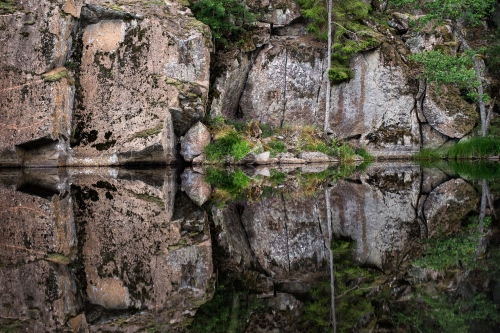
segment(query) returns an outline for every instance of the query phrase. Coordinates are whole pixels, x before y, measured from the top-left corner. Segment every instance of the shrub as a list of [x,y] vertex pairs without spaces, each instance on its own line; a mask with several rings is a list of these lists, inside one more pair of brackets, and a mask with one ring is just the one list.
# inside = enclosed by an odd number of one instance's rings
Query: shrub
[[277,153],[282,153],[286,152],[286,147],[283,141],[270,141],[268,145],[268,146],[270,150],[270,154],[272,157],[276,156]]
[[228,157],[234,157],[235,161],[240,159],[247,154],[250,150],[246,141],[242,139],[238,133],[234,130],[230,130],[227,134],[205,147],[205,153],[207,157],[210,161],[218,160],[222,160]]

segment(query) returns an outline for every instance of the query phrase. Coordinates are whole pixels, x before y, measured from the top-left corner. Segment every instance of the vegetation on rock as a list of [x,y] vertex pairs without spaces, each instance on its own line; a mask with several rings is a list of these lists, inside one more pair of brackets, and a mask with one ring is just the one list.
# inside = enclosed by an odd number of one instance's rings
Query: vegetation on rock
[[201,21],[210,27],[215,44],[219,47],[227,48],[229,41],[237,40],[244,33],[249,25],[255,21],[255,15],[249,12],[245,5],[245,1],[235,0],[200,0],[191,5],[191,9],[197,20]]

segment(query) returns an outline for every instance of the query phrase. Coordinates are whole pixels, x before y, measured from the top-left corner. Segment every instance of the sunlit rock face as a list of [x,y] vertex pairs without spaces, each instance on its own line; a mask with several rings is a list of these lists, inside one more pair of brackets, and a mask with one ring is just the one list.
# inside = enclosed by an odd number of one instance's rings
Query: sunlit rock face
[[420,191],[420,168],[416,166],[409,166],[405,168],[368,168],[365,175],[357,182],[347,181],[338,181],[329,191],[333,229],[334,233],[352,238],[356,243],[354,254],[356,261],[361,264],[376,267],[388,271],[395,269],[403,259],[407,250],[411,245],[410,239],[420,235],[420,227],[416,220],[417,216],[416,207],[419,199]]

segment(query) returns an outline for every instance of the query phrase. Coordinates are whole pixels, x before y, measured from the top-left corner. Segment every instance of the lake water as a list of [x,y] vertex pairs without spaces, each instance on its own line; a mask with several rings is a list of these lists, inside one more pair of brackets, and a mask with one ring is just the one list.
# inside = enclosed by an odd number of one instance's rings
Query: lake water
[[99,168],[0,170],[0,332],[500,332],[500,239],[499,235],[500,193],[500,165],[496,163],[464,164],[440,162],[424,166],[412,163],[374,163],[370,165],[261,167],[253,169],[137,169]]

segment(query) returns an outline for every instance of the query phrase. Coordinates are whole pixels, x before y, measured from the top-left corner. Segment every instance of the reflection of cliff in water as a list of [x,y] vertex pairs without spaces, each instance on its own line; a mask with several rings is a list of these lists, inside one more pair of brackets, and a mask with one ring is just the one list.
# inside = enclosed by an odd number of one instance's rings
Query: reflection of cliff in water
[[[475,240],[471,263],[495,255],[485,248],[496,225],[495,210],[499,213],[498,189],[492,185],[489,203],[481,206],[482,181],[460,179],[450,169],[422,169],[419,165],[386,163],[372,165],[343,179],[328,177],[314,183],[315,189],[300,187],[305,170],[291,168],[285,176],[271,170],[250,173],[246,196],[237,196],[225,205],[205,203],[201,209],[195,202],[204,203],[212,190],[203,180],[203,170],[184,170],[181,177],[175,170],[77,169],[12,170],[0,172],[0,222],[0,325],[13,331],[126,332],[206,331],[210,332],[329,331],[334,317],[339,330],[372,331],[378,329],[412,331],[403,322],[408,310],[420,306],[427,310],[421,314],[432,316],[432,306],[419,299],[411,299],[424,288],[433,297],[450,297],[456,300],[477,292],[489,302],[500,303],[498,278],[479,272],[464,260],[444,272],[411,264],[425,253],[431,257],[426,240],[471,236],[480,211],[484,213],[481,236]],[[331,317],[330,278],[332,237],[336,316]],[[263,190],[267,177],[283,181]],[[324,175],[333,174],[319,168]]]
[[[135,332],[150,327],[165,328],[178,326],[194,314],[197,308],[210,297],[209,289],[212,273],[211,239],[205,212],[188,200],[175,200],[177,175],[174,170],[135,171],[100,169],[70,170],[29,170],[37,173],[37,177],[27,174],[4,173],[0,190],[4,199],[2,203],[1,297],[0,325],[26,328],[30,331],[70,331],[79,327],[85,332],[90,325],[91,331]],[[186,220],[176,210],[188,210],[189,225],[196,224],[197,228],[185,230]]]

